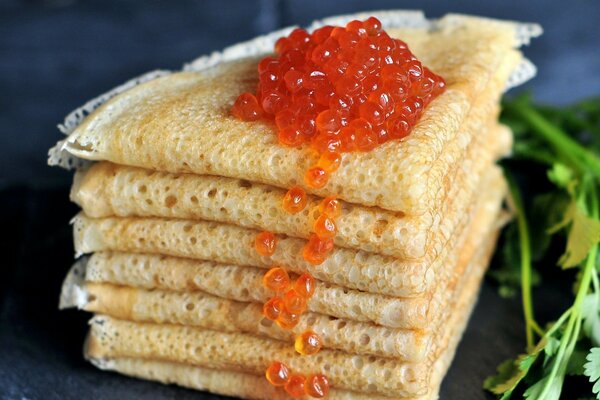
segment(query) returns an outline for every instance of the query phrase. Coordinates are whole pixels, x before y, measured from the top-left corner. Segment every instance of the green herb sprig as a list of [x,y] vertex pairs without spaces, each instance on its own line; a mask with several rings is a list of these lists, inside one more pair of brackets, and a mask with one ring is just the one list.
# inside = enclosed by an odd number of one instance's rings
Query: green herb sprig
[[[518,170],[514,171],[509,162],[504,166],[516,217],[515,222],[507,229],[503,252],[504,265],[490,274],[500,282],[502,294],[516,293],[519,284],[525,323],[526,353],[505,362],[498,367],[498,374],[484,381],[484,387],[504,400],[523,397],[529,400],[558,400],[562,394],[568,398],[575,398],[563,392],[565,380],[570,376],[585,375],[594,385],[589,389],[600,399],[600,282],[598,270],[598,244],[600,240],[600,205],[599,201],[600,169],[600,98],[590,100],[565,108],[535,106],[527,95],[511,101],[505,102],[502,121],[510,126],[515,134],[513,161],[535,164],[533,179],[546,179],[552,189],[541,193],[527,193],[531,200],[525,205],[518,181]],[[542,327],[535,318],[532,288],[541,275],[548,273],[547,256],[550,244],[565,241],[563,255],[554,263],[565,269],[578,268],[573,303],[557,320]]]

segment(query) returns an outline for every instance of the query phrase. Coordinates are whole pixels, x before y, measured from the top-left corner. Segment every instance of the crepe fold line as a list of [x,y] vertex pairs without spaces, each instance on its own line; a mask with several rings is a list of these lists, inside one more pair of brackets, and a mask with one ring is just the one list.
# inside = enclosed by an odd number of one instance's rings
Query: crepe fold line
[[[263,257],[253,250],[253,242],[257,232],[243,228],[211,222],[140,218],[114,218],[92,219],[80,214],[74,221],[74,237],[76,251],[81,254],[102,251],[112,251],[159,254],[213,261],[224,264],[232,263],[237,265],[270,268],[274,264],[284,265],[295,273],[309,272],[319,280],[332,283],[322,298],[318,295],[312,297],[309,307],[318,301],[326,311],[325,313],[353,319],[367,318],[383,325],[396,327],[405,321],[426,323],[428,300],[417,299],[413,301],[376,295],[372,292],[359,291],[343,284],[352,279],[365,284],[367,279],[389,287],[391,291],[400,292],[402,288],[392,285],[410,278],[407,274],[414,274],[412,279],[423,279],[416,267],[422,264],[409,263],[371,253],[340,248],[336,248],[324,263],[318,266],[311,265],[302,260],[301,251],[305,241],[293,238],[280,238],[275,253],[270,257]],[[474,220],[469,229],[465,229],[465,238],[453,244],[450,254],[459,253],[463,242],[480,243],[489,227],[489,218],[496,214],[481,206],[490,201],[497,209],[505,192],[497,167],[493,167],[488,180],[482,183],[482,195],[478,201],[482,216],[464,219]],[[435,267],[438,279],[450,273],[456,265],[456,254],[437,266],[423,265],[426,274]],[[356,303],[356,307],[347,305],[338,307],[337,302],[350,294],[356,299],[364,299],[360,304],[372,305],[365,309]],[[220,287],[232,288],[228,285],[219,285],[218,282],[228,282],[233,276],[224,276],[204,291]],[[335,280],[343,281],[339,287]],[[420,314],[426,318],[417,318]]]
[[[86,265],[76,265],[77,271],[69,272],[78,276],[78,280],[67,280],[62,292],[61,308],[75,307],[121,319],[143,322],[166,323],[200,327],[219,331],[255,334],[293,343],[297,335],[309,329],[320,335],[326,348],[336,349],[349,353],[394,358],[413,363],[424,360],[436,339],[446,328],[445,322],[453,311],[466,285],[481,272],[482,257],[494,246],[498,227],[494,225],[473,255],[464,253],[458,269],[450,279],[438,288],[444,299],[436,316],[425,329],[395,329],[368,323],[336,318],[318,313],[304,313],[297,327],[290,330],[284,330],[262,316],[262,304],[231,300],[209,295],[194,288],[181,292],[154,289],[163,285],[148,285],[148,277],[152,281],[163,282],[171,280],[182,280],[177,270],[169,270],[168,263],[160,264],[158,271],[148,265],[158,263],[155,256],[146,261],[143,256],[115,254],[116,258],[123,255],[121,262],[137,258],[138,265],[121,266],[132,275],[147,278],[138,287],[139,280],[114,279],[120,272],[110,268],[110,264],[89,261]],[[259,297],[264,301],[271,295],[261,288],[260,276],[250,277],[245,274],[242,279],[224,277],[230,285],[238,286],[237,290],[242,293],[263,292],[263,296],[251,296],[250,302]],[[210,286],[212,282],[206,281],[202,287]]]
[[[197,229],[196,239],[192,238],[194,225],[187,223],[176,229],[177,221],[170,221],[151,219],[117,219],[91,220],[81,216],[75,219],[75,239],[76,249],[81,253],[111,249],[125,250],[117,244],[104,245],[97,240],[103,238],[108,230],[120,221],[119,226],[122,232],[112,232],[117,236],[110,237],[113,242],[120,236],[125,240],[134,240],[129,234],[131,229],[148,229],[150,225],[157,223],[170,226],[168,238],[177,238],[175,243],[161,247],[149,246],[145,238],[140,236],[137,244],[129,243],[127,248],[140,252],[156,252],[178,256],[205,259],[214,259],[223,263],[249,264],[268,268],[274,262],[292,267],[297,272],[309,271],[319,279],[346,287],[377,293],[408,297],[420,295],[429,289],[434,281],[437,268],[444,260],[444,254],[430,255],[420,261],[410,262],[363,252],[354,252],[341,248],[333,250],[339,257],[331,257],[318,267],[307,264],[299,254],[304,242],[291,238],[279,240],[278,250],[272,258],[259,257],[251,248],[256,232],[228,226],[221,227],[229,232],[234,231],[233,237],[214,231],[218,225],[212,224],[213,232],[209,232],[206,223],[201,223],[201,229]],[[475,188],[481,185],[479,177],[484,175],[484,168],[492,159],[490,151],[481,151],[479,161],[465,164],[466,176],[476,177],[461,184],[455,181],[455,186],[464,187],[467,191],[475,192]],[[510,132],[503,127],[484,135],[493,148],[495,140],[510,144]],[[222,249],[239,247],[239,233],[247,247],[241,246],[243,253],[236,256]],[[450,212],[461,215],[460,222],[463,232],[470,219],[464,217],[465,209],[457,209]],[[123,222],[135,222],[136,227],[125,228]],[[154,229],[154,235],[161,235],[161,229]],[[215,238],[224,238],[225,242],[217,243]],[[198,237],[202,237],[206,244],[198,243]],[[180,244],[188,242],[188,249],[184,249]],[[482,188],[477,192],[481,193],[486,188]],[[474,207],[474,201],[468,207]],[[99,224],[99,220],[107,223]],[[191,247],[193,241],[197,242]],[[450,214],[446,218],[452,218]]]
[[[355,321],[372,322],[391,328],[428,329],[440,322],[453,294],[452,290],[460,280],[472,256],[485,241],[493,228],[493,221],[498,215],[505,192],[505,186],[499,168],[492,167],[485,182],[485,186],[491,188],[479,199],[473,218],[472,227],[466,231],[470,237],[455,244],[456,250],[445,262],[435,286],[424,296],[408,298],[393,297],[353,290],[317,281],[315,292],[308,303],[308,309],[318,313]],[[272,294],[262,286],[263,269],[147,254],[101,252],[92,255],[86,267],[85,279],[90,282],[103,282],[149,289],[159,289],[182,292],[198,290],[221,297],[238,301],[264,303]]]
[[427,332],[386,328],[374,324],[340,319],[316,313],[304,313],[298,326],[291,330],[283,330],[274,323],[264,318],[262,314],[262,305],[258,303],[245,303],[224,299],[201,292],[171,292],[159,290],[148,290],[131,287],[99,283],[85,283],[80,288],[85,295],[86,303],[79,306],[86,311],[108,315],[116,318],[142,322],[165,323],[199,327],[218,331],[251,334],[293,343],[296,336],[309,329],[319,334],[326,348],[341,350],[348,353],[396,358],[411,362],[421,361],[426,355],[426,350],[430,347],[431,335]]
[[[473,239],[457,246],[460,250],[447,261],[441,279],[426,296],[410,298],[399,298],[358,291],[327,284],[317,281],[315,292],[307,304],[310,311],[348,320],[371,322],[391,328],[432,329],[443,320],[455,290],[460,290],[463,276],[476,249],[484,245],[494,227],[493,222],[498,215],[505,189],[499,169],[494,169],[488,182],[492,189],[487,197],[483,197],[474,219],[478,225],[471,230]],[[93,255],[86,266],[85,279],[89,282],[102,282],[148,289],[158,289],[181,292],[200,291],[235,301],[264,303],[273,294],[262,286],[263,269],[235,266],[155,255],[99,252]],[[423,354],[418,346],[411,348],[397,346],[395,350],[409,358]],[[380,351],[391,351],[395,349],[385,345],[379,347]],[[423,341],[419,333],[414,342]],[[368,344],[372,339],[375,346],[374,338],[365,338]]]
[[[99,359],[90,354],[86,354],[87,359],[100,369],[117,372],[132,377],[155,381],[165,384],[174,384],[192,389],[209,392],[225,396],[256,400],[310,400],[309,396],[294,398],[288,396],[284,390],[275,387],[267,382],[264,377],[248,373],[231,370],[220,370],[179,363],[160,361],[149,359],[120,357]],[[360,393],[344,390],[339,390],[332,388],[326,398],[333,400],[391,400],[391,397]],[[415,398],[411,397],[397,400],[421,399],[422,397]]]
[[[296,237],[308,238],[319,215],[318,209],[321,198],[308,195],[308,204],[301,213],[291,214],[282,209],[281,204],[286,191],[280,188],[248,181],[218,176],[168,173],[102,162],[76,173],[71,192],[71,200],[81,206],[87,216],[96,218],[112,216],[150,216],[187,219],[200,219],[231,223],[255,229],[264,229]],[[468,208],[475,187],[465,182],[479,178],[477,171],[464,171],[457,167],[444,183],[445,200],[441,209],[432,209],[420,216],[410,216],[374,207],[368,207],[342,202],[343,214],[336,222],[338,233],[335,238],[336,245],[403,258],[417,258],[425,256],[427,249],[437,254],[463,219],[454,211]],[[507,153],[510,142],[510,133],[494,134],[484,127],[484,121],[493,121],[497,115],[498,108],[495,100],[488,101],[470,113],[469,122],[464,128],[476,132],[485,132],[484,135],[469,134],[473,140],[455,141],[449,145],[448,153],[462,155],[463,160],[479,166]]]
[[88,345],[91,353],[97,356],[118,357],[136,357],[161,360],[202,366],[219,369],[233,369],[262,375],[272,360],[278,360],[287,364],[293,371],[307,375],[313,373],[324,371],[331,380],[334,386],[351,390],[388,395],[401,395],[422,394],[428,374],[425,364],[408,364],[389,359],[370,356],[353,355],[323,348],[316,357],[300,357],[288,343],[244,334],[214,331],[186,326],[132,322],[103,316],[92,320]]
[[296,372],[306,374],[319,372],[327,374],[334,388],[394,397],[405,397],[425,395],[436,389],[449,364],[477,297],[478,288],[493,249],[493,244],[479,248],[475,271],[468,275],[469,281],[460,293],[460,297],[445,324],[445,331],[435,340],[426,360],[420,363],[408,363],[388,358],[360,355],[325,349],[313,357],[305,357],[295,354],[289,343],[242,334],[228,333],[177,325],[134,322],[119,320],[106,316],[97,316],[91,320],[91,328],[86,347],[88,358],[97,359],[100,364],[106,359],[121,358],[138,358],[250,373],[261,376],[271,360],[276,359],[286,363]]
[[[485,240],[476,246],[476,251],[463,251],[453,276],[437,288],[440,300],[436,310],[430,310],[430,324],[421,330],[392,329],[377,325],[336,318],[317,313],[308,313],[303,316],[299,325],[291,331],[283,331],[262,317],[260,303],[265,301],[271,294],[261,286],[262,271],[252,268],[248,268],[197,264],[189,260],[147,255],[97,253],[84,263],[79,262],[69,274],[62,291],[61,308],[77,306],[88,311],[110,315],[117,318],[160,323],[164,322],[203,327],[209,329],[260,334],[277,339],[292,341],[296,335],[310,328],[321,335],[327,347],[360,354],[371,354],[383,357],[393,357],[412,362],[420,361],[424,358],[439,327],[449,316],[457,297],[475,271],[479,256],[472,260],[472,255],[493,247],[498,226],[493,225],[490,219],[490,233],[485,234]],[[331,290],[318,285],[315,296],[327,298],[322,292]],[[205,294],[207,292],[235,300],[230,301]],[[327,304],[321,300],[311,306],[321,311],[320,304]],[[206,267],[204,273],[198,272],[199,265]]]
[[[78,157],[171,172],[189,172],[234,177],[286,188],[295,184],[304,185],[299,178],[308,167],[316,161],[315,155],[307,148],[290,148],[278,145],[273,124],[265,122],[246,123],[229,116],[229,110],[236,96],[241,92],[253,89],[256,83],[256,59],[225,63],[204,71],[176,73],[147,82],[114,97],[87,117],[68,138],[64,148]],[[445,27],[427,34],[427,40],[415,44],[414,52],[422,55],[422,62],[447,79],[447,90],[429,105],[419,122],[406,140],[389,142],[370,152],[344,154],[342,165],[323,189],[309,191],[321,196],[333,194],[350,202],[400,211],[408,215],[421,215],[439,199],[430,197],[439,194],[445,174],[458,159],[445,159],[442,155],[447,144],[456,138],[459,128],[475,101],[484,91],[503,63],[513,62],[512,68],[518,64],[520,55],[515,49],[514,30],[508,27],[493,27],[481,21],[466,19],[463,25]],[[435,174],[432,166],[439,163]]]

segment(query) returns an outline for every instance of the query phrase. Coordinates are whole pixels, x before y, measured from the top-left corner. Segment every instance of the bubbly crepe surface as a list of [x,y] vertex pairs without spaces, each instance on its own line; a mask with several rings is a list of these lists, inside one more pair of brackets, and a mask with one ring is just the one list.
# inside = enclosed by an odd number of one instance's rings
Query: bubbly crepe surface
[[[303,172],[316,160],[308,149],[283,147],[278,144],[273,126],[263,122],[243,123],[229,116],[229,109],[236,95],[256,85],[256,59],[250,59],[221,64],[211,69],[195,73],[187,72],[169,75],[143,84],[123,93],[106,103],[86,119],[67,140],[66,150],[80,157],[173,172],[188,172],[236,177],[286,188],[302,182]],[[341,168],[334,174],[326,187],[319,190],[306,189],[320,195],[332,194],[354,203],[378,206],[412,215],[423,214],[442,186],[445,171],[458,161],[458,155],[451,159],[441,157],[446,145],[453,140],[476,98],[483,92],[501,63],[513,59],[512,68],[508,68],[505,81],[520,59],[513,49],[516,45],[514,29],[508,25],[497,25],[466,19],[462,26],[451,25],[432,32],[419,32],[426,37],[415,42],[411,47],[435,72],[444,76],[448,84],[447,90],[430,105],[407,140],[390,142],[370,152],[345,154]],[[436,163],[440,165],[438,173],[430,172]]]

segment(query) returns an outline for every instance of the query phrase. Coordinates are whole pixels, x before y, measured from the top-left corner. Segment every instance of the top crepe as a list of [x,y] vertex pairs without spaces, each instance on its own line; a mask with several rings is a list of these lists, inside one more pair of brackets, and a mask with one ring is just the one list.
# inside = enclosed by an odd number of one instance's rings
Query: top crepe
[[[75,129],[64,145],[64,149],[76,156],[93,160],[104,160],[162,171],[219,175],[250,180],[287,188],[295,184],[303,185],[302,178],[305,170],[315,162],[315,155],[306,148],[290,148],[279,145],[272,124],[264,122],[246,123],[229,116],[231,105],[239,93],[252,89],[256,84],[256,58],[225,63],[197,72],[182,72],[158,78],[121,93],[96,110]],[[414,53],[428,66],[447,80],[447,90],[429,105],[421,120],[406,140],[387,143],[370,152],[345,154],[341,166],[323,189],[315,190],[306,187],[307,191],[322,196],[334,194],[346,201],[403,212],[409,215],[420,215],[436,202],[443,186],[444,174],[431,171],[448,171],[460,160],[442,156],[446,145],[456,138],[459,128],[475,101],[485,89],[501,63],[519,43],[516,32],[517,25],[457,16],[441,20],[434,31],[420,28],[389,32],[406,40]]]

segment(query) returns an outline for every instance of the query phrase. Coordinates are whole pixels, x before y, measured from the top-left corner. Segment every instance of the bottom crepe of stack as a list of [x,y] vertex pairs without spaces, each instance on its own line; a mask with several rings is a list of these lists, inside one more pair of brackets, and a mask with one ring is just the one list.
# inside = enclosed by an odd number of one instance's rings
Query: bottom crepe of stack
[[[497,122],[500,96],[505,88],[530,78],[533,72],[516,48],[538,33],[531,26],[451,15],[433,24],[417,13],[392,12],[380,14],[383,21],[402,21],[393,34],[405,39],[416,54],[448,79],[448,89],[429,105],[406,140],[386,143],[370,152],[345,153],[340,168],[330,178],[337,185],[308,192],[303,210],[293,214],[281,210],[290,184],[315,161],[307,150],[279,145],[271,123],[234,121],[228,111],[240,88],[255,87],[256,58],[225,62],[197,71],[162,76],[133,88],[127,85],[102,99],[107,102],[80,122],[58,150],[99,162],[81,167],[75,177],[70,198],[83,209],[74,219],[74,242],[79,257],[63,284],[60,308],[76,307],[94,313],[84,355],[97,367],[137,377],[238,397],[256,399],[289,399],[292,395],[264,378],[272,363],[281,363],[307,386],[315,379],[326,379],[325,390],[298,398],[327,397],[333,399],[434,399],[464,331],[498,235],[507,215],[503,207],[507,187],[495,161],[510,152],[511,132]],[[275,297],[283,296],[265,285],[265,278],[276,266],[287,269],[292,286],[310,273],[311,291],[294,322],[268,317],[264,307]],[[327,257],[316,262],[305,255],[325,204],[337,195],[336,235]],[[318,335],[320,351],[307,355],[298,349],[298,341],[307,331]],[[257,253],[256,240],[266,231],[275,232],[271,253]],[[50,159],[64,166],[61,152]],[[253,43],[273,42],[274,36]]]

